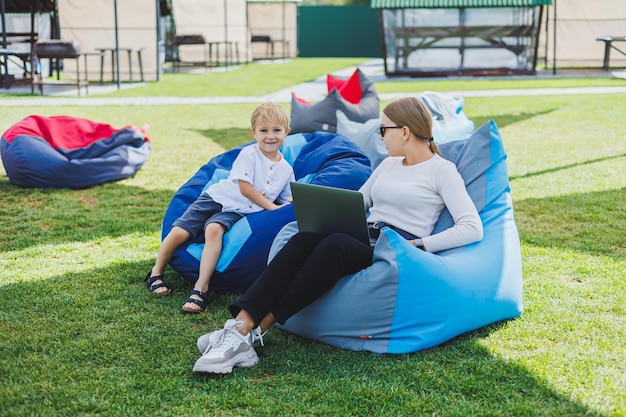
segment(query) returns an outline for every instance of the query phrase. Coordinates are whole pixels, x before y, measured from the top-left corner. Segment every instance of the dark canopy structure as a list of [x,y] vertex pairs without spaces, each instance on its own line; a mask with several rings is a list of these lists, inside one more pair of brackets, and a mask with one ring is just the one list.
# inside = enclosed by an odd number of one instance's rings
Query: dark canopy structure
[[[38,38],[37,27],[36,29],[35,18],[38,14],[47,13],[51,15],[51,38],[58,38],[59,30],[56,0],[0,0],[0,48],[4,53],[0,54],[0,77],[3,81],[5,88],[9,88],[10,80],[8,65],[10,57],[13,56],[22,60],[25,74],[27,71],[27,62],[31,61],[34,45]],[[30,30],[27,32],[11,32],[7,31],[6,14],[30,14]],[[30,47],[28,52],[20,53],[12,53],[12,45],[18,43],[28,43]],[[32,72],[30,76],[28,81],[32,81]]]
[[30,12],[33,7],[38,10],[44,12],[50,12],[54,10],[55,6],[55,0],[4,0],[0,2],[0,3],[4,3],[4,11],[7,13],[26,13]]
[[25,14],[29,13],[31,16],[31,34],[33,34],[35,27],[34,19],[36,14],[41,13],[51,13],[56,14],[56,0],[0,0],[0,6],[2,38],[1,37],[2,48],[7,48],[8,38],[11,34],[7,32],[6,27],[5,14],[10,13],[18,13]]
[[551,4],[552,0],[371,0],[371,7],[379,10],[379,16],[382,29],[383,55],[386,75],[423,76],[466,74],[531,74],[535,72],[538,42],[543,6]]

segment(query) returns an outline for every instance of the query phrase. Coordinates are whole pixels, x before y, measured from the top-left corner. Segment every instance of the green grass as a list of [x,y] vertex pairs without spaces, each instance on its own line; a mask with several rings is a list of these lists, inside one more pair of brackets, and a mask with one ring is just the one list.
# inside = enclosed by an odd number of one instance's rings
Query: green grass
[[[626,239],[626,149],[625,132],[626,94],[605,95],[466,98],[464,111],[477,125],[493,118],[501,129],[505,144],[516,218],[522,245],[525,311],[520,318],[488,326],[431,349],[407,355],[380,355],[342,350],[273,330],[266,337],[259,365],[221,377],[201,377],[190,372],[198,354],[194,344],[197,336],[221,326],[228,317],[226,306],[235,295],[214,296],[208,312],[199,316],[182,315],[179,310],[191,287],[169,270],[166,276],[174,291],[171,297],[154,297],[146,291],[142,280],[158,249],[160,221],[173,193],[211,157],[249,139],[249,114],[256,104],[152,106],[50,107],[1,107],[0,132],[28,114],[68,114],[107,122],[116,126],[149,124],[153,150],[149,160],[134,178],[83,190],[45,190],[16,188],[0,170],[0,416],[168,416],[191,415],[230,416],[422,416],[626,416]],[[248,83],[234,70],[224,75],[224,84]],[[331,70],[322,66],[303,79],[317,78]],[[162,85],[147,88],[177,91],[165,77]],[[215,73],[197,76],[208,85]],[[239,93],[223,95],[262,94],[242,88]],[[427,90],[440,91],[433,80]]]

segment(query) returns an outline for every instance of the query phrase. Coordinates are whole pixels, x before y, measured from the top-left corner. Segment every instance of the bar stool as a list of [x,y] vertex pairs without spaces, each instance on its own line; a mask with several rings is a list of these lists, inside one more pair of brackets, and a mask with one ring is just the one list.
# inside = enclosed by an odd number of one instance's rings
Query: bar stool
[[[147,48],[142,47],[137,48],[119,48],[119,52],[126,52],[128,57],[129,71],[129,82],[133,83],[132,55],[135,53],[137,57],[140,73],[140,81],[144,83],[144,77],[142,59],[142,51]],[[119,78],[121,81],[120,74],[117,74],[115,63],[116,54],[115,56],[116,48],[95,48],[101,53],[100,60],[100,85],[103,85],[104,62],[106,52],[110,52],[111,58],[111,66],[112,82],[116,82]]]

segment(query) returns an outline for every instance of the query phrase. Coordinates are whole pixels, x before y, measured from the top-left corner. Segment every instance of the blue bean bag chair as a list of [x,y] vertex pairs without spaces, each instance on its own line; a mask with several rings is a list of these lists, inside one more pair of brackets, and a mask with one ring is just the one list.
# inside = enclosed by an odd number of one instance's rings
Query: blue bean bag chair
[[[253,213],[238,221],[225,235],[223,241],[223,249],[210,283],[210,290],[225,293],[243,292],[256,279],[267,263],[269,250],[276,235],[285,224],[295,220],[295,215],[291,204],[276,210]],[[340,135],[323,132],[289,135],[286,139],[281,150],[286,160],[293,166],[295,177],[297,181],[357,190],[364,183],[371,173],[369,161],[364,153],[350,140]],[[200,194],[205,188],[223,178],[227,178],[234,161],[245,144],[215,157],[202,167],[176,192],[167,209],[162,224],[162,240],[171,229],[173,223]],[[174,253],[170,265],[180,277],[192,283],[197,280],[200,258],[204,243],[202,235],[195,241],[181,246]]]
[[[521,256],[518,232],[514,220],[504,151],[498,127],[491,121],[480,127],[469,139],[449,142],[440,146],[443,156],[455,163],[478,210],[484,227],[484,238],[480,242],[434,254],[416,249],[391,229],[385,227],[375,247],[373,265],[343,279],[325,295],[291,318],[281,328],[294,334],[350,350],[365,350],[378,353],[408,353],[436,346],[458,335],[498,321],[518,316],[522,310],[522,285]],[[270,259],[298,229],[295,222],[285,226],[277,236],[270,252]],[[444,210],[433,232],[444,230],[453,224],[450,214]]]
[[151,150],[151,143],[142,130],[128,126],[121,129],[116,129],[107,124],[69,116],[57,116],[47,117],[31,115],[16,123],[3,134],[0,143],[0,154],[7,174],[11,183],[24,187],[81,189],[134,176],[147,160]]

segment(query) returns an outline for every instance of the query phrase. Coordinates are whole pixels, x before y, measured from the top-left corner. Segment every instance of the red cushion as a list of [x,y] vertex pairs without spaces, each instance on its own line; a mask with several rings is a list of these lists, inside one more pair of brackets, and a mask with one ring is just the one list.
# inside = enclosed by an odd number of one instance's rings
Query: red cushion
[[312,103],[306,100],[295,95],[296,94],[292,92],[292,95],[293,99],[300,103],[307,105],[312,105]]
[[357,70],[347,79],[338,78],[328,74],[327,77],[327,86],[329,94],[333,88],[336,88],[340,94],[342,98],[353,104],[359,104],[362,97],[362,89],[359,77],[358,70]]

